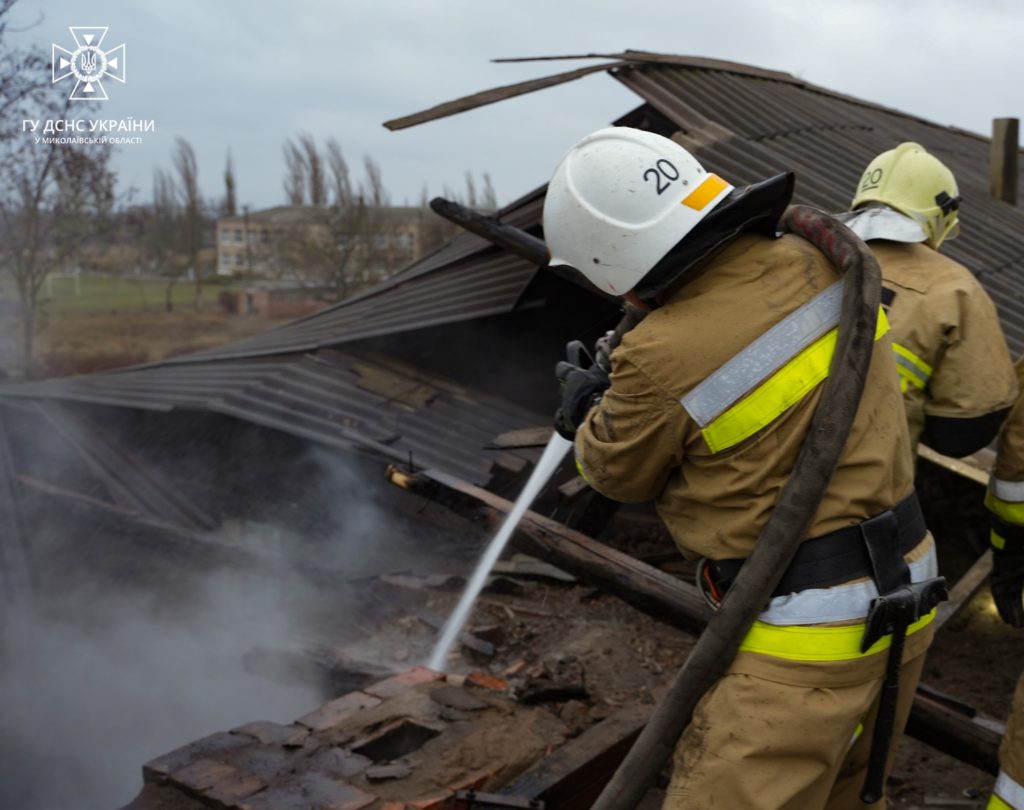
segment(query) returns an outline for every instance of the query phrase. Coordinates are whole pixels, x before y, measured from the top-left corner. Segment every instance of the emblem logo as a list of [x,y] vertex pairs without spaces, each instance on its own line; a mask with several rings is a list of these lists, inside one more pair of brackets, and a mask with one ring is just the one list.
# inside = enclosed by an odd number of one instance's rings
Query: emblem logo
[[101,80],[108,77],[122,83],[126,82],[125,43],[104,52],[100,47],[109,27],[92,27],[70,26],[70,30],[76,46],[74,51],[67,50],[54,43],[52,47],[52,83],[56,83],[73,76],[77,80],[69,96],[70,100],[109,100]]

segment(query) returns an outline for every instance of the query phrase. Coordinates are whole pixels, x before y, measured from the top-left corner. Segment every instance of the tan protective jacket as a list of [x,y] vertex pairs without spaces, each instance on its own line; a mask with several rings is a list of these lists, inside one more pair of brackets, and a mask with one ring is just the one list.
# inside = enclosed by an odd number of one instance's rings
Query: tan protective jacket
[[969,270],[924,244],[873,241],[869,244],[881,267],[884,285],[891,300],[887,307],[913,448],[921,438],[926,416],[974,418],[1007,408],[1015,401],[1017,388],[1013,365],[993,302]]
[[[1020,396],[1015,402],[1003,425],[998,439],[996,460],[993,475],[995,479],[1015,483],[1024,481],[1024,396]],[[1024,356],[1015,364],[1015,375],[1024,394]]]
[[[682,397],[788,314],[836,282],[838,277],[827,259],[807,241],[791,235],[777,239],[745,234],[712,259],[706,271],[628,333],[612,357],[611,387],[576,434],[576,457],[593,488],[616,501],[635,502],[651,499],[682,550],[714,559],[747,557],[767,520],[790,473],[821,392],[820,384],[765,428],[728,449],[713,453],[701,429],[681,404]],[[911,455],[892,348],[887,336],[877,340],[864,396],[837,469],[808,534],[813,538],[864,520],[888,509],[912,491]]]
[[[1024,508],[1024,499],[1020,490],[1024,481],[1024,394],[1018,398],[1008,416],[999,435],[996,461],[986,500],[988,508],[1009,522],[1019,524]],[[1006,730],[999,751],[1001,772],[995,791],[1008,800],[1024,793],[1024,673],[1018,681]],[[1015,368],[1018,381],[1024,393],[1024,357],[1018,360]],[[1012,780],[1008,785],[1006,779]]]

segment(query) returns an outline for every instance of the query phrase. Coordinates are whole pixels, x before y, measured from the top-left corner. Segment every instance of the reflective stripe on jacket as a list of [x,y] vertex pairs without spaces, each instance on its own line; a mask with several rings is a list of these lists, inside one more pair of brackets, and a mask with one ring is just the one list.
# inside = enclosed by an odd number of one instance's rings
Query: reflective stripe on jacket
[[[628,333],[612,356],[611,386],[576,434],[576,457],[592,486],[607,497],[624,502],[654,500],[661,517],[683,551],[716,559],[747,557],[791,471],[818,402],[833,350],[834,316],[817,317],[815,300],[837,301],[837,275],[823,255],[805,240],[790,235],[775,239],[746,234],[710,260],[704,271]],[[888,337],[882,335],[876,343],[863,398],[834,475],[807,536],[821,536],[883,512],[911,493],[912,475],[909,445],[894,356]],[[770,338],[770,350],[754,355],[750,347]],[[796,315],[806,305],[813,316]],[[810,327],[790,330],[806,320]]]

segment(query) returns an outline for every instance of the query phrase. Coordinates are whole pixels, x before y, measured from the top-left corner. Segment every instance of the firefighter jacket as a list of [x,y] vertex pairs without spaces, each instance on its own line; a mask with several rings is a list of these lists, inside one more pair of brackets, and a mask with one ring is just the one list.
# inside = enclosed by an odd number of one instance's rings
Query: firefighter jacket
[[994,304],[975,277],[966,268],[922,243],[903,243],[879,240],[869,243],[883,273],[883,303],[888,314],[913,448],[920,441],[947,455],[964,456],[981,448],[995,437],[1003,411],[1011,406],[1017,395],[1017,384],[1011,359]]
[[[986,505],[993,515],[991,542],[996,553],[1006,549],[1007,541],[1020,543],[1020,534],[1024,527],[1024,395],[1017,399],[1005,422],[999,436],[996,461],[986,497]],[[1017,684],[1011,712],[999,751],[1000,771],[989,808],[1009,808],[1013,810],[1024,810],[1024,673]],[[1015,364],[1018,381],[1024,388],[1024,357]]]
[[[575,447],[580,471],[597,491],[623,503],[654,500],[658,511],[683,553],[716,559],[748,557],[791,471],[819,398],[834,346],[840,285],[830,262],[808,242],[791,234],[774,240],[760,235],[743,235],[712,259],[702,273],[627,334],[612,356],[611,386],[577,432]],[[863,398],[837,468],[807,536],[815,538],[886,511],[912,491],[911,457],[896,368],[884,315],[879,317],[873,358]],[[831,295],[832,318],[808,328],[822,312]]]

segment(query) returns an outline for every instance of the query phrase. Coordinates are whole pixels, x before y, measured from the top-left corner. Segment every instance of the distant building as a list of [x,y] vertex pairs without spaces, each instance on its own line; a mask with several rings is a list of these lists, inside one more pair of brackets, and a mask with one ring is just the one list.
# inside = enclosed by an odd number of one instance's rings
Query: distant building
[[331,300],[331,291],[318,286],[304,285],[295,282],[281,281],[257,280],[242,287],[233,287],[219,292],[219,303],[222,309],[229,314],[266,318],[294,318],[311,314],[328,306]]
[[339,214],[335,208],[307,206],[280,206],[222,219],[217,223],[217,274],[226,276],[247,275],[269,278],[304,277],[316,274],[315,261],[296,248],[299,243],[320,246],[326,256],[331,250],[342,254],[349,244],[351,250],[348,272],[352,280],[358,282],[376,282],[415,260],[421,255],[424,243],[424,220],[427,215],[420,207],[366,207]]

